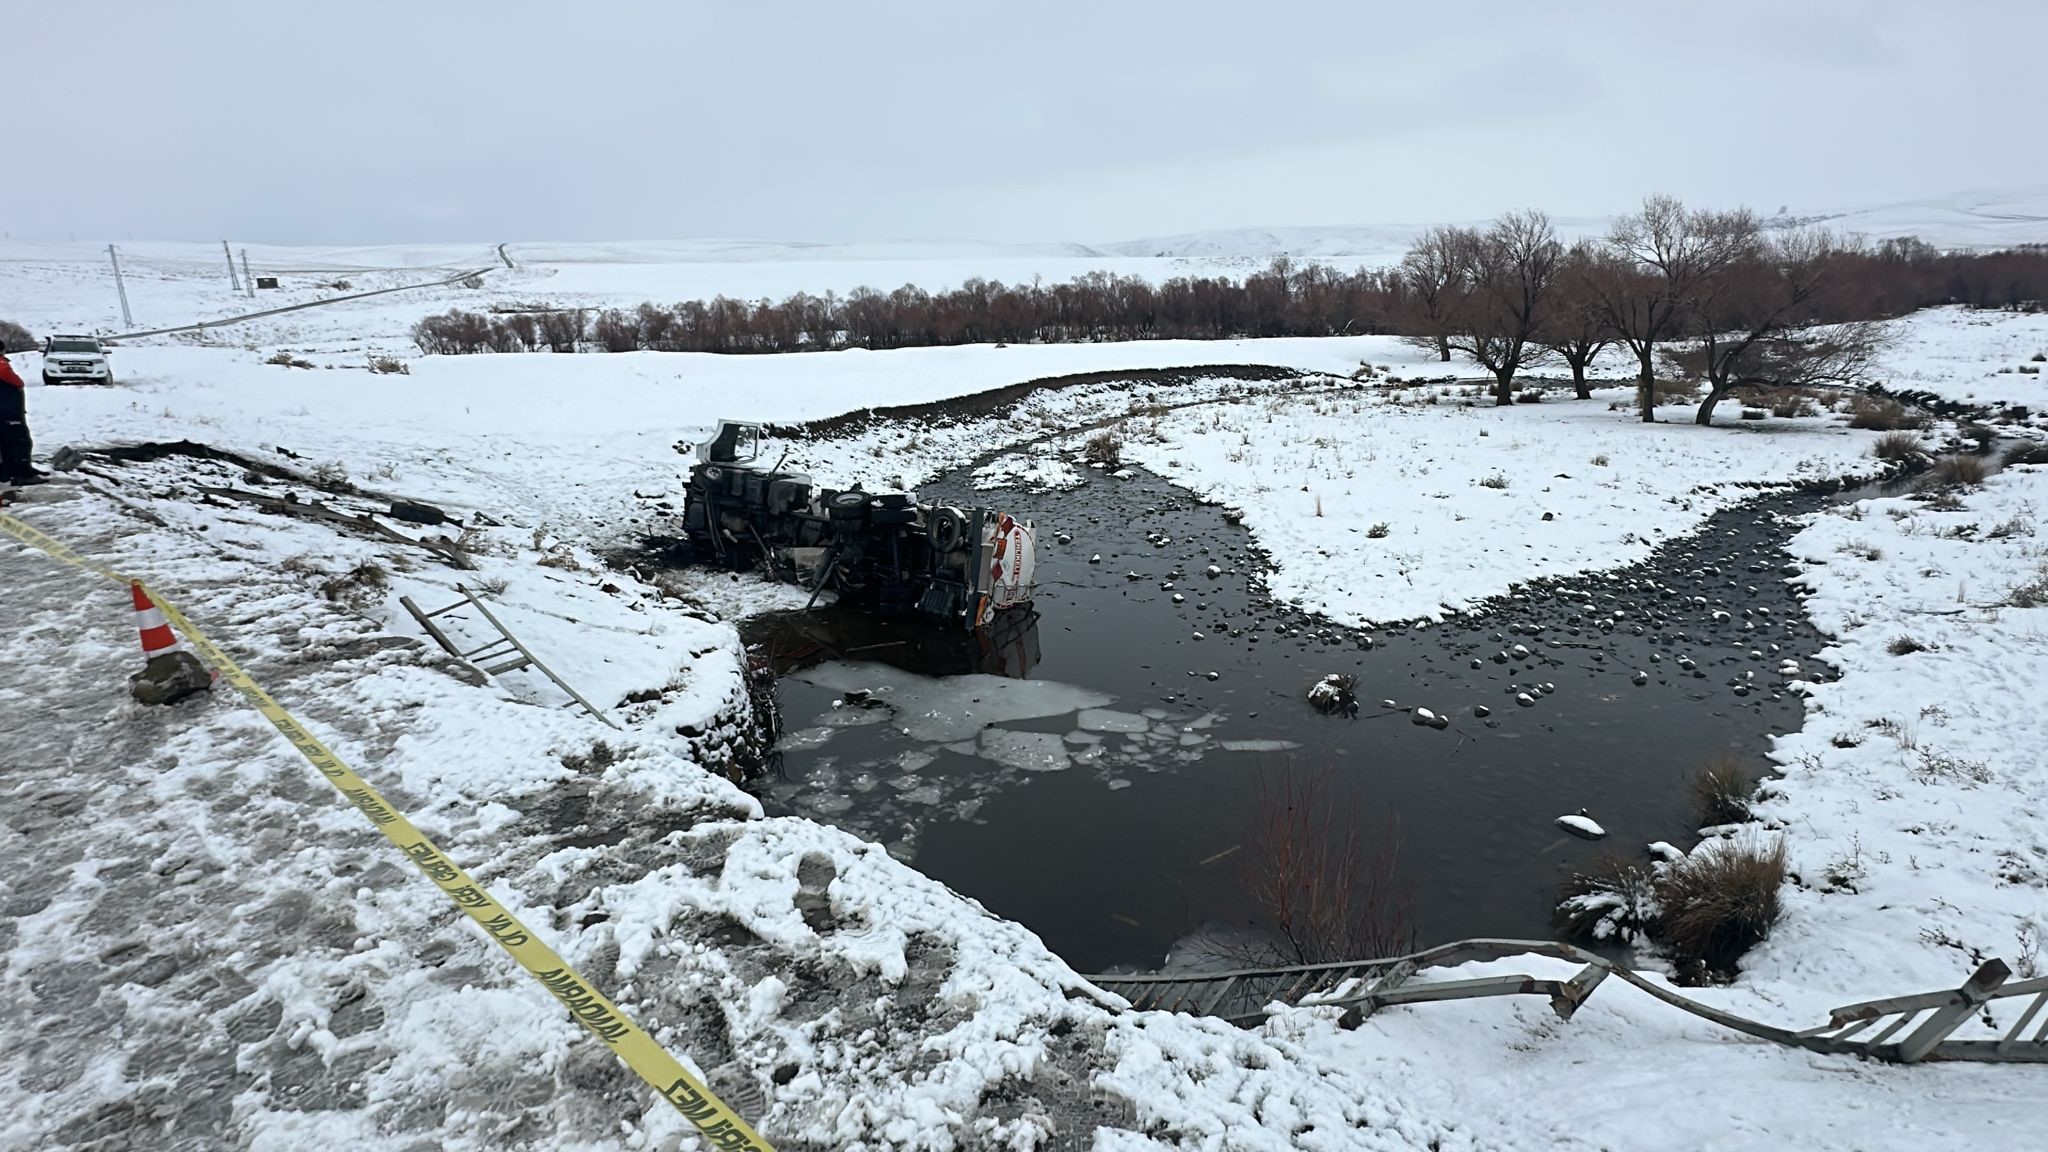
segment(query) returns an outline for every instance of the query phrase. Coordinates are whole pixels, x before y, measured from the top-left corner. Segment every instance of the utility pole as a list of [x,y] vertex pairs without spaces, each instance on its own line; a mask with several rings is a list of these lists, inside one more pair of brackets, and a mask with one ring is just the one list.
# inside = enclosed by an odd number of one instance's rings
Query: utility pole
[[133,328],[133,322],[118,260],[118,255],[114,245],[109,243],[108,250],[111,260],[123,317],[124,327]]
[[255,294],[255,281],[249,270],[246,248],[241,250],[242,272],[242,277],[248,295],[253,298]]
[[223,240],[223,251],[227,261],[233,290],[240,295],[242,287],[237,277],[234,259],[227,242]]

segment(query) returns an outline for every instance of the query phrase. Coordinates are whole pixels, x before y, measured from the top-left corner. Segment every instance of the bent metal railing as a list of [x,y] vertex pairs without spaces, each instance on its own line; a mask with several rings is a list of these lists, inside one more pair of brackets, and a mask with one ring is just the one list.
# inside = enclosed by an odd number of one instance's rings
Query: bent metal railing
[[[1695,1001],[1605,958],[1555,941],[1472,939],[1400,956],[1330,963],[1183,973],[1094,975],[1087,980],[1132,1010],[1156,1010],[1213,1016],[1241,1026],[1258,1023],[1273,1005],[1340,1008],[1339,1026],[1355,1027],[1383,1006],[1504,995],[1544,995],[1560,1018],[1568,1019],[1604,979],[1611,975],[1667,1004],[1736,1031],[1785,1045],[1823,1053],[1860,1055],[1900,1063],[1939,1060],[2048,1062],[2048,977],[2007,983],[2011,971],[1997,958],[1986,962],[1958,989],[1869,1001],[1834,1009],[1827,1025],[1795,1031],[1759,1022]],[[1581,963],[1581,970],[1568,980],[1514,974],[1445,981],[1410,981],[1422,969],[1530,954]],[[1993,1003],[2022,997],[2032,997],[2000,1031]],[[1965,1026],[1984,1035],[1955,1038]]]

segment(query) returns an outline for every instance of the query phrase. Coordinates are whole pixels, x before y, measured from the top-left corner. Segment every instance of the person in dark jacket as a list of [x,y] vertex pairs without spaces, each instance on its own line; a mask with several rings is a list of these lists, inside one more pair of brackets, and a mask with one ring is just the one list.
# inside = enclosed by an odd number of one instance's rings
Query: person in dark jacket
[[24,382],[4,355],[0,355],[0,482],[10,482],[18,485],[43,483],[46,476],[34,468],[31,461],[32,439],[27,425]]

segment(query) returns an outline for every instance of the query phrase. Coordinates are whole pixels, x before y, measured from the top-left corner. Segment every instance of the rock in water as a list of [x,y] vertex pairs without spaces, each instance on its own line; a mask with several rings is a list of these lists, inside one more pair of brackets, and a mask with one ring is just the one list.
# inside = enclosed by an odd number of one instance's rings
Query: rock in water
[[1675,862],[1685,858],[1685,854],[1673,845],[1665,841],[1656,841],[1647,845],[1647,851],[1653,857],[1664,862]]
[[147,705],[170,704],[197,693],[209,691],[212,686],[212,675],[197,657],[183,650],[172,650],[150,658],[143,670],[130,678],[131,694],[138,702]]
[[1606,833],[1603,827],[1590,818],[1587,809],[1582,808],[1576,813],[1558,817],[1553,821],[1558,827],[1571,834],[1587,840],[1597,840],[1605,837]]

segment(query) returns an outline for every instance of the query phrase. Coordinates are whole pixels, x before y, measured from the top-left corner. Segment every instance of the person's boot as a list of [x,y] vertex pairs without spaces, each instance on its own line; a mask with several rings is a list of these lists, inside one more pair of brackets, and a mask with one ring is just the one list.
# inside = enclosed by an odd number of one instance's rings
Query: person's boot
[[16,486],[27,486],[45,484],[48,478],[47,474],[30,468],[30,470],[10,478],[12,483]]

